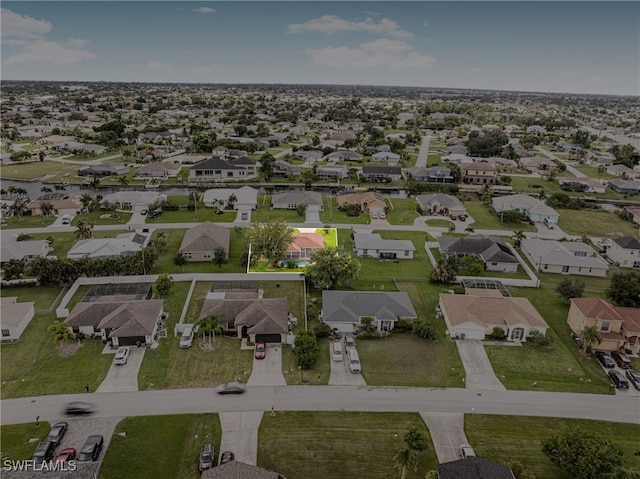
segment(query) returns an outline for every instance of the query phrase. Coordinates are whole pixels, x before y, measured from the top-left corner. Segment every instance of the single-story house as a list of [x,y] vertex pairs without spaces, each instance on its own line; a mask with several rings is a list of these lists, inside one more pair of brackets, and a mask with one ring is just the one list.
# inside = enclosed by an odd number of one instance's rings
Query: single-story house
[[372,161],[379,162],[384,162],[389,165],[393,166],[398,164],[400,160],[400,155],[392,152],[379,152],[372,155]]
[[[617,351],[628,342],[631,347],[638,348],[638,315],[640,311],[636,308],[623,308],[614,306],[600,298],[592,297],[572,298],[568,315],[567,322],[572,331],[578,335],[587,327],[595,326],[603,339],[599,344],[593,344],[594,349],[610,351]],[[628,318],[629,322],[629,330],[636,330],[626,340],[623,328]]]
[[33,240],[17,241],[17,234],[11,234],[5,230],[0,236],[0,263],[4,263],[12,259],[19,260],[30,260],[46,256],[50,250],[50,245],[48,241],[44,240]]
[[50,204],[53,209],[51,213],[55,215],[75,214],[82,208],[81,195],[71,195],[67,193],[58,193],[47,193],[40,195],[35,199],[29,202],[26,206],[27,210],[31,212],[31,215],[43,215],[42,206],[44,204]]
[[486,271],[497,271],[507,273],[516,273],[519,263],[518,259],[510,248],[504,241],[497,237],[482,235],[473,235],[466,237],[460,237],[442,236],[438,238],[440,253],[444,256],[453,256],[459,259],[469,256],[474,256],[484,260]]
[[324,248],[324,240],[321,233],[309,232],[295,232],[293,235],[293,241],[288,246],[284,257],[288,260],[294,260],[309,259],[312,253],[316,251]]
[[75,136],[52,135],[45,137],[37,141],[42,144],[48,146],[53,146],[53,145],[65,142],[71,142],[75,141]]
[[152,344],[158,331],[163,313],[163,300],[155,299],[150,300],[134,301],[80,302],[74,307],[65,321],[65,323],[74,333],[81,332],[88,335],[99,335],[104,343],[110,341],[113,347],[136,345],[138,343],[148,345]]
[[165,201],[166,201],[167,197],[166,195],[153,191],[132,191],[119,191],[105,195],[101,201],[101,205],[110,205],[120,210],[126,210],[139,211],[148,210],[151,205]]
[[64,141],[51,145],[51,148],[59,152],[67,152],[82,151],[91,152],[97,155],[101,155],[107,151],[107,147],[102,145],[94,144],[88,144],[80,142],[74,141]]
[[397,181],[402,179],[402,168],[395,166],[378,166],[364,165],[363,168],[363,175],[367,181],[373,181],[377,182],[386,180]]
[[214,251],[218,248],[224,248],[226,258],[228,258],[230,237],[230,231],[227,227],[220,226],[210,222],[205,222],[188,229],[184,235],[179,251],[189,262],[208,261],[212,261],[214,255]]
[[545,222],[545,218],[549,223],[557,224],[559,217],[559,213],[541,201],[527,194],[516,194],[492,198],[492,206],[496,212],[516,210],[526,215],[531,221],[540,223]]
[[14,341],[18,340],[25,329],[33,318],[35,313],[34,306],[35,302],[18,302],[16,297],[2,297],[0,300],[0,327],[1,335],[0,340],[5,341]]
[[79,168],[77,172],[78,176],[90,176],[99,178],[104,177],[115,175],[121,175],[129,173],[130,167],[120,164],[113,164],[104,163],[96,165],[92,165]]
[[444,463],[438,464],[436,468],[437,475],[437,479],[515,479],[515,476],[510,468],[501,464],[478,457],[468,457],[466,458]]
[[479,290],[467,289],[465,295],[455,294],[439,294],[439,304],[450,335],[455,338],[482,340],[493,332],[494,327],[500,328],[505,332],[507,341],[523,341],[535,331],[546,334],[548,326],[544,320],[527,298],[513,297],[506,297],[494,290]]
[[431,167],[415,167],[408,170],[410,176],[414,181],[438,183],[453,183],[454,178],[451,173],[451,169],[443,166],[433,166]]
[[414,254],[415,248],[411,240],[386,239],[382,239],[379,234],[369,233],[355,233],[353,236],[354,241],[353,246],[354,251],[357,256],[365,258],[394,259],[412,259]]
[[219,314],[227,330],[236,332],[238,338],[249,338],[251,342],[262,341],[272,343],[286,343],[289,326],[288,302],[286,298],[263,298],[261,292],[244,292],[217,291],[208,293],[200,314],[200,319],[210,314]]
[[621,164],[611,165],[606,167],[606,172],[611,175],[614,176],[633,178],[637,175],[637,172],[625,165]]
[[371,318],[378,332],[391,331],[398,319],[412,320],[418,317],[409,297],[406,292],[358,291],[340,291],[322,290],[322,309],[318,319],[341,332],[352,332],[356,328],[362,326],[364,318]]
[[333,178],[343,179],[348,176],[348,168],[346,165],[330,164],[321,165],[316,168],[316,176],[320,179],[335,179]]
[[520,158],[518,162],[521,168],[532,174],[538,173],[541,171],[547,171],[551,170],[558,169],[558,166],[551,160],[547,158],[538,157],[537,155],[532,157],[526,157]]
[[[248,186],[244,186],[236,189],[230,188],[218,188],[206,190],[203,195],[203,202],[206,207],[212,207],[216,206],[220,208],[226,208],[231,202],[233,205],[233,209],[237,211],[244,211],[257,209],[258,205],[258,193],[256,189]],[[236,200],[229,201],[233,196]]]
[[433,214],[439,213],[442,214],[453,214],[457,215],[466,214],[466,209],[460,200],[454,196],[441,193],[433,193],[433,194],[416,195],[416,201],[421,209],[425,212]]
[[627,206],[623,208],[628,214],[629,215],[629,219],[636,224],[640,224],[640,208],[636,207],[631,207]]
[[292,154],[301,159],[306,161],[308,166],[312,163],[321,159],[323,155],[323,152],[319,150],[299,150]]
[[67,257],[71,259],[90,258],[101,258],[135,254],[143,249],[149,242],[151,238],[150,234],[146,234],[132,232],[119,234],[116,238],[95,238],[80,240],[74,244],[67,254]]
[[522,240],[521,245],[522,252],[539,272],[606,277],[609,264],[602,258],[588,245],[579,241],[567,241],[563,242],[533,238]]
[[585,192],[592,193],[600,193],[602,194],[606,192],[606,188],[605,184],[595,179],[588,177],[562,177],[557,179],[560,185],[566,185],[573,189],[577,189],[582,188]]
[[285,178],[289,176],[301,176],[303,167],[300,165],[293,165],[284,160],[278,159],[274,163],[272,174],[271,176],[275,178]]
[[176,177],[180,173],[182,166],[180,162],[168,161],[164,161],[160,162],[150,162],[140,167],[136,172],[134,176],[140,178],[161,178]]
[[298,205],[303,203],[307,205],[310,210],[321,211],[323,210],[323,201],[321,193],[313,191],[289,191],[287,192],[277,194],[272,197],[271,207],[274,209],[296,209]]
[[243,179],[251,175],[249,171],[245,165],[237,165],[233,164],[229,161],[214,157],[198,163],[190,167],[189,175],[189,179],[199,181],[207,181],[217,179],[234,179],[238,178]]
[[385,201],[381,194],[371,191],[364,192],[342,191],[337,194],[336,199],[337,205],[339,209],[346,209],[349,205],[354,204],[358,205],[361,211],[365,213],[369,212],[370,209],[375,208],[383,210],[386,206]]
[[347,150],[338,150],[327,155],[326,157],[327,161],[331,162],[344,161],[354,161],[358,162],[362,160],[363,156],[359,153]]
[[617,179],[608,181],[608,186],[615,191],[624,194],[635,194],[640,192],[640,181]]
[[640,242],[632,237],[623,237],[612,239],[611,245],[607,250],[607,256],[615,263],[621,267],[638,269],[636,268],[640,268]]
[[207,469],[202,472],[202,479],[279,479],[283,476],[275,472],[256,466],[233,460],[233,461]]

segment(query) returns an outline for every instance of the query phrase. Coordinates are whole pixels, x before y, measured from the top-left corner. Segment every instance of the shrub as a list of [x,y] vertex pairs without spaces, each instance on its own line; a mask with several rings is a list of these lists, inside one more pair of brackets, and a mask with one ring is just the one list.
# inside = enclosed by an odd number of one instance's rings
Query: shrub
[[431,321],[423,320],[421,321],[414,321],[412,328],[412,333],[420,338],[425,339],[435,340],[436,336],[435,331],[430,322]]
[[492,332],[490,336],[494,339],[499,340],[504,340],[506,336],[505,332],[502,328],[498,327],[494,327]]
[[325,323],[319,323],[314,326],[314,333],[316,337],[316,338],[320,339],[321,338],[326,338],[330,336],[332,332],[332,331],[329,325]]
[[553,342],[553,337],[542,334],[540,331],[533,331],[527,339],[527,343],[528,342],[535,346],[542,347],[551,345]]
[[413,323],[410,321],[402,319],[398,319],[395,324],[394,331],[393,329],[394,332],[403,333],[408,333],[412,332],[413,327]]

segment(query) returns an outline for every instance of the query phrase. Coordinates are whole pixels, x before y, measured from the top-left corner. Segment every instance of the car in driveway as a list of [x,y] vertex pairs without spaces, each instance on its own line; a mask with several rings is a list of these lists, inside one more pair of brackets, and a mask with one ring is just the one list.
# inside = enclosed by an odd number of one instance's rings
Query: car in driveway
[[68,427],[68,422],[58,422],[53,425],[46,439],[52,441],[56,447],[58,446],[67,431]]
[[379,218],[382,219],[386,219],[386,213],[382,212],[379,213]]
[[67,448],[62,450],[61,450],[55,459],[55,462],[66,462],[71,461],[76,459],[76,455],[77,455],[76,449],[72,448]]
[[53,458],[55,449],[55,444],[49,440],[45,440],[40,442],[36,448],[32,457],[32,460],[37,464],[41,464],[44,462],[50,461]]
[[120,347],[117,351],[115,356],[114,359],[114,365],[123,365],[127,363],[127,360],[129,356],[130,351],[130,347]]
[[193,345],[192,344],[194,337],[194,332],[192,328],[191,327],[187,327],[183,332],[182,337],[181,335],[179,346],[180,344],[180,348],[185,349],[189,348]]
[[104,439],[102,435],[93,435],[88,437],[79,454],[77,460],[81,462],[93,461],[97,461],[104,444]]
[[351,335],[346,335],[345,338],[345,349],[355,349],[355,338]]
[[212,444],[207,443],[202,446],[199,458],[199,472],[203,472],[204,470],[212,468],[214,465],[215,450]]
[[260,360],[265,358],[266,356],[266,344],[263,342],[257,342],[255,346],[255,358]]
[[241,220],[248,220],[248,213],[246,212],[242,212],[241,215]]
[[94,405],[86,402],[75,401],[77,402],[72,402],[68,403],[65,407],[65,411],[67,415],[85,415],[92,414],[96,409]]
[[222,465],[232,461],[236,458],[233,452],[229,451],[224,451],[221,455],[219,465]]
[[462,444],[461,446],[460,444],[460,456],[464,459],[468,458],[469,457],[476,457],[476,455],[473,449],[470,445],[466,444]]
[[222,395],[229,394],[240,394],[244,393],[246,389],[244,385],[240,383],[236,382],[228,382],[220,385],[216,388],[217,392]]
[[611,356],[618,366],[623,369],[631,369],[632,365],[629,359],[626,354],[616,351],[615,351],[611,353]]
[[603,367],[606,368],[610,369],[615,367],[615,363],[613,359],[606,352],[602,351],[595,351],[594,354],[596,358]]
[[625,375],[629,381],[634,387],[636,389],[640,391],[640,373],[630,369],[625,371]]
[[616,389],[625,390],[629,390],[629,383],[622,374],[622,373],[617,370],[611,370],[608,374],[611,381],[613,385]]

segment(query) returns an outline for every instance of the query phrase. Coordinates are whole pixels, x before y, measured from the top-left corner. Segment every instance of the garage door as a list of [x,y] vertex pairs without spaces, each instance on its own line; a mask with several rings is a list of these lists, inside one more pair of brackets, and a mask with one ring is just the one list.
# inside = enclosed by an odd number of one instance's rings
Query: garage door
[[257,334],[256,337],[256,342],[275,343],[280,343],[281,341],[281,335],[279,334]]
[[140,336],[138,337],[122,337],[118,338],[118,342],[120,346],[135,346],[138,341],[142,344],[145,344],[145,338],[144,336]]
[[457,328],[455,331],[457,337],[461,339],[471,339],[480,340],[484,339],[484,333],[482,330],[467,328]]

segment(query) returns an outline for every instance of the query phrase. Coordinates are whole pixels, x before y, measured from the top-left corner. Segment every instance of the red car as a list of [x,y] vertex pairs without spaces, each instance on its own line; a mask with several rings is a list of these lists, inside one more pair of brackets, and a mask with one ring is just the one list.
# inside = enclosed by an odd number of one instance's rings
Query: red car
[[264,342],[257,342],[255,348],[255,358],[258,359],[264,359],[266,355],[266,346]]
[[57,462],[65,462],[73,460],[77,459],[76,458],[76,450],[73,448],[66,448],[61,451],[58,455],[55,460]]

